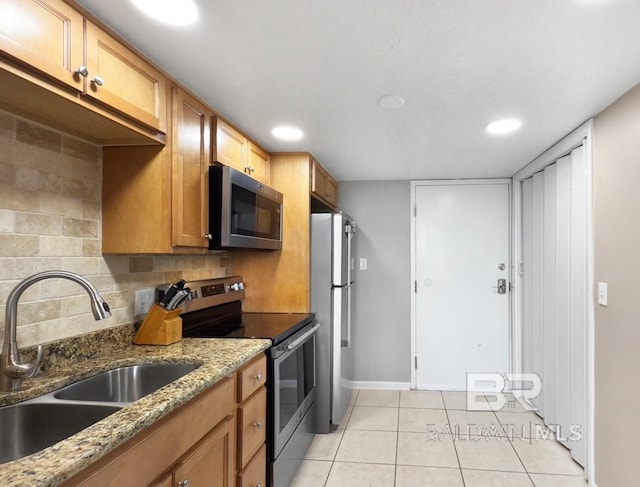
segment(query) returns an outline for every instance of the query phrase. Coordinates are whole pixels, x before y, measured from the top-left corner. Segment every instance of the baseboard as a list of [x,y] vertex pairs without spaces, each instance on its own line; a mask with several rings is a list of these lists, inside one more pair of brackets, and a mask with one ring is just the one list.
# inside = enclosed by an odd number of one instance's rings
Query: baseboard
[[393,382],[371,381],[349,381],[351,387],[355,389],[366,389],[389,390],[410,390],[410,382]]

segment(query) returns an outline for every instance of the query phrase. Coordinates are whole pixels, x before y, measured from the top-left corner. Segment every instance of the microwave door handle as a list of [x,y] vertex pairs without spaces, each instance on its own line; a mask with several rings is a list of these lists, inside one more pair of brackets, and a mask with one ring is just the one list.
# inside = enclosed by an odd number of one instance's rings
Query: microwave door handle
[[310,330],[305,333],[300,337],[286,346],[287,350],[290,351],[297,347],[303,343],[312,335],[317,331],[321,324],[317,323]]

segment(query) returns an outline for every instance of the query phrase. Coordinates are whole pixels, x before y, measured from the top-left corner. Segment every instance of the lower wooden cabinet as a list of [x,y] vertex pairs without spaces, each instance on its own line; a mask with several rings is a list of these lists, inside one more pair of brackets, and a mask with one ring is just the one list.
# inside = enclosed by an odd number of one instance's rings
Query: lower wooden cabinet
[[237,384],[239,375],[254,377],[259,374],[266,379],[266,359],[262,354],[233,374],[132,439],[62,485],[66,487],[205,487],[265,486],[266,472],[266,452],[265,441],[266,419],[266,390],[263,379],[261,384],[244,402]]
[[266,487],[266,445],[263,445],[256,454],[250,461],[246,467],[238,474],[237,483],[237,487]]
[[234,479],[232,464],[233,452],[233,430],[235,426],[232,419],[228,419],[214,432],[207,437],[202,442],[174,471],[172,475],[174,487],[188,486],[195,487],[201,486],[232,487]]
[[239,469],[244,468],[259,448],[265,443],[266,437],[266,390],[263,386],[260,391],[256,392],[246,403],[239,408],[238,417],[238,465]]

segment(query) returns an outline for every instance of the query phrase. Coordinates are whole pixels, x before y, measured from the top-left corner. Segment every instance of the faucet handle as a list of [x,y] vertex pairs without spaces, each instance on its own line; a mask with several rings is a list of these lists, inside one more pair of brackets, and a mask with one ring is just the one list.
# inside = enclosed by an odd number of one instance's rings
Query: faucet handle
[[38,345],[37,350],[37,355],[33,363],[27,364],[13,363],[11,368],[13,369],[14,377],[20,379],[33,377],[37,372],[39,368],[43,361],[44,353],[44,349],[42,345]]

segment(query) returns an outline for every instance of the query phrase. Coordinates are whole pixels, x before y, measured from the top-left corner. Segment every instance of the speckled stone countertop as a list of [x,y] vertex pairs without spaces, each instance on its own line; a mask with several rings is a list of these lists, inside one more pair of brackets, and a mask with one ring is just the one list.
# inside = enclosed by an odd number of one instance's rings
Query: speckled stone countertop
[[[170,346],[135,346],[131,342],[133,328],[122,327],[117,331],[97,332],[67,342],[52,344],[46,347],[44,369],[36,377],[24,381],[23,390],[13,393],[0,393],[0,407],[42,395],[101,372],[122,366],[152,363],[200,364],[198,369],[135,402],[63,441],[32,455],[0,465],[0,483],[4,486],[52,487],[58,485],[85,468],[234,371],[270,346],[270,340],[252,339],[186,339]],[[25,351],[21,358],[26,359],[32,351]]]

